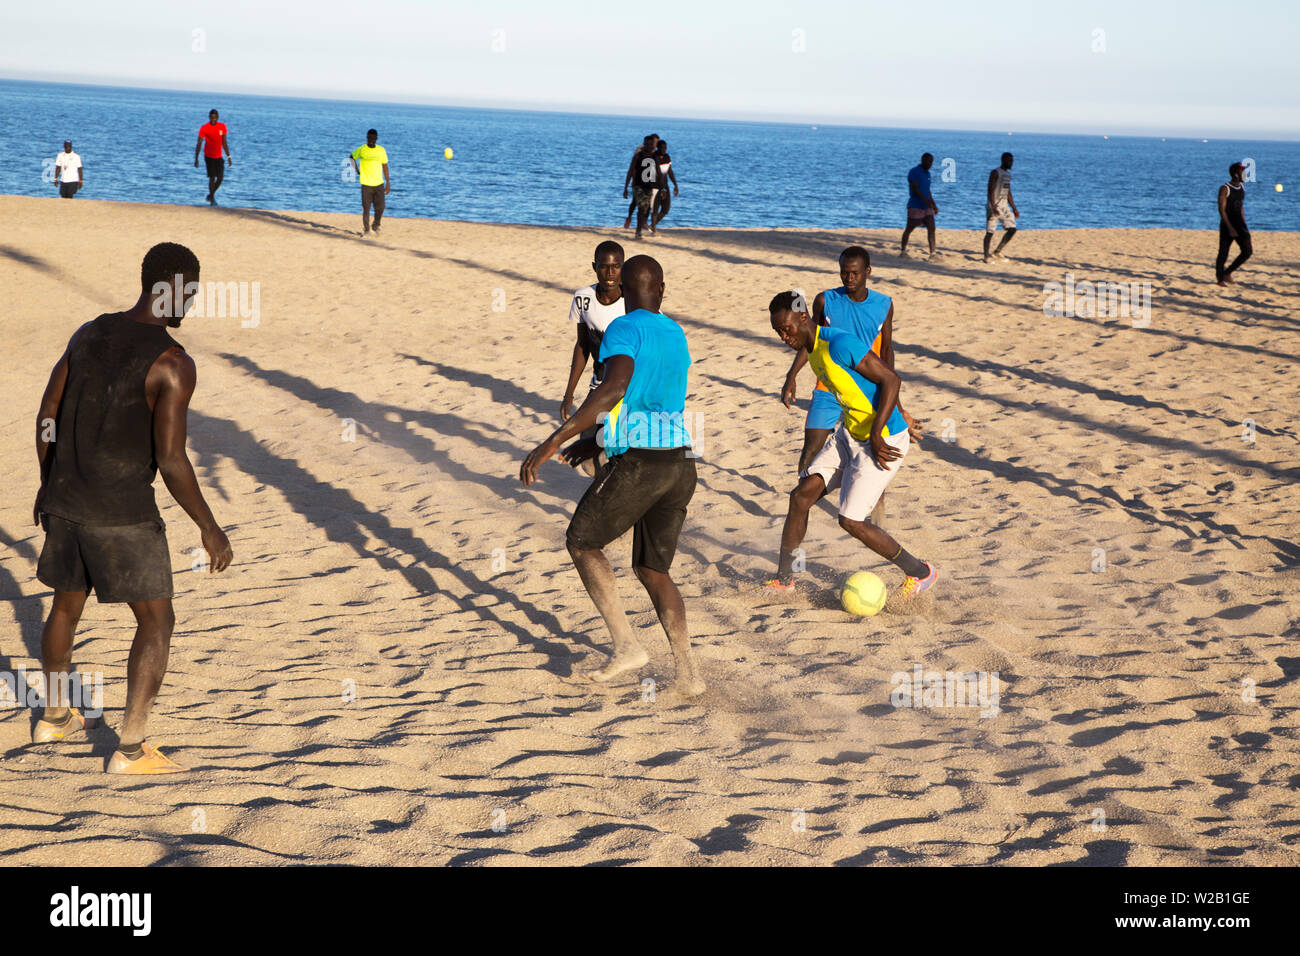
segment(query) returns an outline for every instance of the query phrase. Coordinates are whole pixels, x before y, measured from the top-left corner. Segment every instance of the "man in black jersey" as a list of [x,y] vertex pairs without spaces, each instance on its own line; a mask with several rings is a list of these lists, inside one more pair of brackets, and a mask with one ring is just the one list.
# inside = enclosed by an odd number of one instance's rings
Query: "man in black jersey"
[[659,168],[655,155],[655,146],[659,138],[653,134],[646,137],[643,148],[635,154],[625,177],[624,198],[627,198],[628,183],[632,183],[637,216],[635,238],[642,239],[642,232],[648,218],[650,222],[650,235],[656,235],[655,221],[652,216],[655,195],[661,184]]
[[198,286],[199,262],[189,248],[166,242],[149,249],[141,268],[141,296],[127,312],[102,315],[77,330],[51,374],[37,417],[37,450],[41,479],[33,517],[47,532],[36,575],[55,595],[42,637],[42,660],[47,692],[45,712],[32,731],[34,743],[58,741],[86,727],[86,720],[59,691],[68,686],[74,632],[92,587],[101,603],[128,603],[138,622],[129,658],[127,701],[119,745],[108,764],[109,773],[168,774],[184,769],[144,740],[148,715],[165,675],[173,626],[171,562],[164,527],[154,499],[153,478],[158,471],[175,499],[199,527],[211,572],[224,570],[234,558],[229,543],[205,501],[185,449],[188,405],[196,384],[195,363],[165,329],[178,327]]
[[[649,134],[643,138],[643,144],[637,147],[630,162],[625,179],[623,198],[628,198],[628,187],[639,168],[639,163],[645,154],[653,152],[656,148],[659,139],[657,134]],[[631,228],[632,217],[638,204],[635,196],[628,205],[626,218],[623,226],[624,230]]]
[[[1243,206],[1244,200],[1243,163],[1234,163],[1229,167],[1230,181],[1221,186],[1218,195],[1218,208],[1220,216],[1220,233],[1219,250],[1216,262],[1216,281],[1220,287],[1236,283],[1231,274],[1252,256],[1253,250],[1250,231],[1245,224]],[[1238,243],[1239,253],[1230,265],[1225,266],[1233,242]]]

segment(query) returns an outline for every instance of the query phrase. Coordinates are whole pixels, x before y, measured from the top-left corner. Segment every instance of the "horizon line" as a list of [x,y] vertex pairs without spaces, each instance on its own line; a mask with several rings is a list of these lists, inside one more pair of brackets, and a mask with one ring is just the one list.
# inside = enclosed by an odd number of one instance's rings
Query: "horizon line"
[[[323,92],[283,86],[272,92],[237,84],[225,89],[191,86],[165,87],[149,85],[153,80],[106,81],[101,77],[82,79],[51,79],[45,74],[18,76],[0,73],[0,81],[110,89],[126,89],[167,94],[196,93],[395,106],[427,106],[436,108],[597,116],[622,119],[653,119],[800,126],[826,126],[850,129],[887,129],[942,132],[971,132],[1001,135],[1025,134],[1123,138],[1204,140],[1210,138],[1225,140],[1240,139],[1264,142],[1300,142],[1300,131],[1260,133],[1224,130],[1148,132],[1124,125],[1110,128],[1072,127],[991,128],[973,125],[937,125],[932,127],[892,125],[889,121],[810,114],[801,120],[790,119],[787,114],[764,114],[756,112],[684,111],[677,113],[603,113],[595,105],[573,103],[545,104],[527,101],[473,100],[450,101],[423,97],[391,99],[373,99],[368,96],[352,96],[336,91]],[[952,119],[933,121],[937,123],[963,123]]]

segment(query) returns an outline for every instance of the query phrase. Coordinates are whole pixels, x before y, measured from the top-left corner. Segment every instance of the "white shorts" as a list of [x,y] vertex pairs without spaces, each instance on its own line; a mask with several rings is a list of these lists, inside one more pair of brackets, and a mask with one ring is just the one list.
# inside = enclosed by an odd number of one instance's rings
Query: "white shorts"
[[995,232],[999,221],[1005,229],[1016,229],[1016,219],[1006,201],[1001,201],[995,206],[991,206],[986,203],[986,230],[990,233]]
[[[890,463],[889,469],[881,468],[874,458],[869,443],[860,441],[851,436],[845,427],[840,426],[833,437],[813,460],[807,470],[801,473],[800,478],[815,474],[823,478],[828,493],[839,486],[840,492],[839,515],[851,520],[864,521],[869,516],[904,459],[900,458]],[[885,442],[905,455],[910,445],[909,431],[904,431],[885,438]]]

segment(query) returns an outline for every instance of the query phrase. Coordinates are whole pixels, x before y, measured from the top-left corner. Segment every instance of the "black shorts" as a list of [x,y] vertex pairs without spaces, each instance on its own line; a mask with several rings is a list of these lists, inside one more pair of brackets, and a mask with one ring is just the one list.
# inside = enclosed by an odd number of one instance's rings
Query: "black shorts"
[[221,157],[205,157],[207,175],[211,178],[222,178],[224,174],[224,163]]
[[687,457],[688,449],[634,449],[610,459],[600,467],[576,509],[567,532],[567,541],[570,547],[581,550],[602,549],[633,528],[633,565],[667,574],[674,558],[687,507],[694,493],[697,478],[694,458]]
[[93,589],[100,603],[144,602],[171,598],[173,594],[171,561],[163,521],[158,518],[135,524],[116,526],[93,526],[77,524],[57,516],[42,514],[46,537],[38,562],[37,577],[42,584],[60,591],[86,592]]
[[76,182],[61,182],[59,188],[61,198],[74,198],[76,193],[81,187],[81,181]]

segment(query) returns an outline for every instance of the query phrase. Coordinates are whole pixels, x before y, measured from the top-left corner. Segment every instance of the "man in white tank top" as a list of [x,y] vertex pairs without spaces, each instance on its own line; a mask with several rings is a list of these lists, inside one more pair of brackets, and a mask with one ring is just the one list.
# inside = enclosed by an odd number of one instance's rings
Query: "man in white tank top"
[[[1013,163],[1013,156],[1010,152],[1002,154],[1000,167],[993,169],[990,174],[987,187],[986,216],[986,235],[984,239],[984,262],[989,262],[992,258],[1001,259],[1003,249],[1015,234],[1017,230],[1016,223],[1019,213],[1011,193],[1011,171]],[[1006,232],[997,248],[990,254],[991,240],[1000,222]]]
[[[590,354],[594,363],[589,389],[594,390],[602,381],[604,370],[598,359],[603,335],[611,322],[625,313],[621,287],[621,274],[625,255],[622,246],[612,241],[603,241],[596,248],[592,266],[597,282],[574,292],[570,310],[570,319],[575,325],[576,339],[572,355],[570,372],[560,411],[561,421],[567,421],[575,410],[575,392]],[[597,461],[590,459],[581,463],[588,474],[594,474]],[[593,428],[581,435],[580,440],[595,437],[597,429]]]

